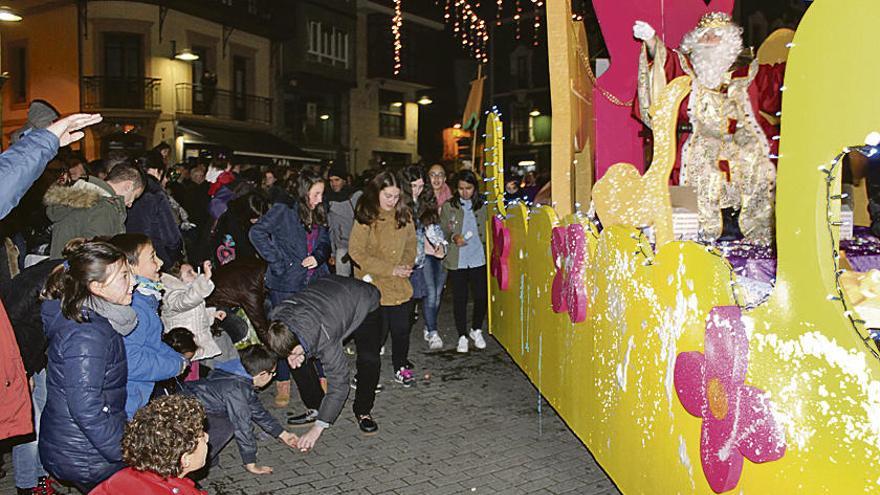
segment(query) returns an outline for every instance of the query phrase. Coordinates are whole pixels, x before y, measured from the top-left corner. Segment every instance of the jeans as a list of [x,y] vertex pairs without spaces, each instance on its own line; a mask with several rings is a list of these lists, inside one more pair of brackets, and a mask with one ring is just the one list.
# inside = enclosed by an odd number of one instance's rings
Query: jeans
[[234,436],[234,427],[228,417],[224,415],[207,414],[207,432],[209,436],[208,443],[208,461],[206,464],[210,467],[216,466],[219,454]]
[[392,360],[394,372],[404,367],[407,363],[410,344],[410,335],[412,324],[414,301],[410,300],[402,304],[394,306],[381,306],[382,315],[391,335],[392,343]]
[[454,316],[459,337],[467,335],[467,306],[469,298],[469,285],[473,292],[473,298],[474,302],[471,328],[480,329],[487,312],[488,294],[486,264],[480,267],[448,270],[453,292]]
[[434,332],[438,330],[438,317],[442,293],[447,277],[447,271],[442,265],[442,260],[430,255],[425,257],[425,263],[423,267],[423,274],[427,287],[426,295],[422,301],[426,330],[429,332]]
[[47,397],[46,372],[45,369],[33,375],[34,387],[32,394],[33,415],[35,427],[35,436],[33,441],[13,446],[12,452],[13,466],[16,487],[23,488],[32,488],[38,485],[38,478],[48,476],[41,463],[38,448],[38,443],[41,414],[46,404]]

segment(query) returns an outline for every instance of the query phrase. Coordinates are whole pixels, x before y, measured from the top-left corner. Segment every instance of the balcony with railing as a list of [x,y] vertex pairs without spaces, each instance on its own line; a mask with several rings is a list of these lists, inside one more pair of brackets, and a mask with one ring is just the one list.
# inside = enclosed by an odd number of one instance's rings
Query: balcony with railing
[[159,89],[161,80],[157,78],[133,77],[83,76],[81,82],[81,106],[83,110],[104,110],[108,109],[160,111]]
[[264,125],[272,125],[272,99],[253,95],[232,92],[225,90],[220,90],[204,85],[184,83],[179,83],[175,85],[176,95],[176,109],[178,113],[240,121]]

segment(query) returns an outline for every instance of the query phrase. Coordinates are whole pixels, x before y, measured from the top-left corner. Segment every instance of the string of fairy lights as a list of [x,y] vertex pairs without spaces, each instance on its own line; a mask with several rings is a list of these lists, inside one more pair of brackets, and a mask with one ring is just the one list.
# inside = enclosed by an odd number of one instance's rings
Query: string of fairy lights
[[[484,64],[488,62],[489,52],[489,28],[485,19],[479,15],[487,10],[481,0],[473,0],[473,4],[467,0],[434,0],[436,6],[443,6],[443,18],[445,23],[450,26],[454,37],[460,44],[462,49],[471,55],[477,62]],[[513,0],[513,19],[516,40],[522,40],[524,31],[523,20],[528,15],[524,12],[523,1],[531,5],[532,29],[532,45],[539,46],[541,38],[541,31],[544,21],[545,0]],[[401,53],[403,46],[402,36],[403,24],[403,0],[393,0],[393,14],[391,22],[391,30],[393,41],[393,75],[399,75],[403,67]],[[502,26],[504,22],[504,0],[495,0],[495,26]]]

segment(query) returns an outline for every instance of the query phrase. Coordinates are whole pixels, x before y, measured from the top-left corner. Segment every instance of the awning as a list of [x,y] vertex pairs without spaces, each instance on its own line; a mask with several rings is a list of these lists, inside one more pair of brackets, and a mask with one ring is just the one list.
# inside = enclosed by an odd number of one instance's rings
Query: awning
[[293,144],[268,132],[252,130],[233,129],[208,126],[202,124],[182,121],[177,126],[178,131],[184,134],[186,143],[215,145],[230,149],[234,155],[259,159],[270,159],[306,162],[320,162],[321,160],[305,152]]

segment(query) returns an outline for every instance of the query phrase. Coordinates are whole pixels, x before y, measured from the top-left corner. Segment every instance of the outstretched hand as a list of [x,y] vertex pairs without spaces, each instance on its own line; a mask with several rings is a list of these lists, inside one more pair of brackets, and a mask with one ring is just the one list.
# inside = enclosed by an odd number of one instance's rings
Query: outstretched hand
[[100,114],[74,114],[57,120],[46,128],[59,138],[59,146],[63,147],[75,142],[84,137],[84,133],[80,130],[91,125],[101,122],[103,118]]
[[288,431],[284,431],[279,435],[279,439],[286,444],[289,448],[297,448],[298,436]]
[[247,471],[253,474],[260,475],[266,474],[270,474],[273,472],[273,468],[266,466],[261,466],[251,463],[244,466]]

